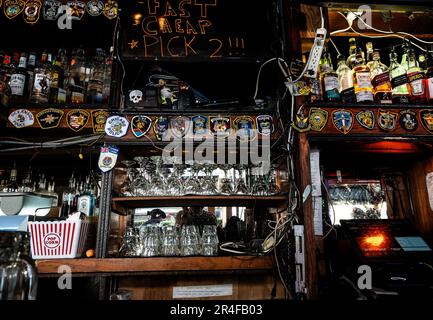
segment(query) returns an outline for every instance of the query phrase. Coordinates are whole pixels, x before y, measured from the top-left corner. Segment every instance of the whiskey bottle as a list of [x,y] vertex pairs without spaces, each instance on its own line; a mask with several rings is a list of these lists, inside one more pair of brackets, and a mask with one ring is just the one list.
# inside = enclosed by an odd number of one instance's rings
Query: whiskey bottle
[[9,80],[5,66],[5,63],[9,63],[10,62],[10,58],[6,53],[6,55],[2,52],[0,52],[0,106],[7,107],[9,104],[9,102],[11,91],[9,84]]
[[10,80],[11,94],[11,101],[14,103],[19,103],[24,101],[25,95],[26,93],[27,75],[26,69],[27,65],[27,53],[22,53],[18,58],[18,64],[16,68],[12,72]]
[[66,92],[63,88],[64,78],[64,73],[62,61],[64,54],[65,56],[64,50],[60,49],[57,56],[54,60],[52,65],[51,72],[52,79],[50,93],[50,99],[49,99],[51,103],[66,103]]
[[354,38],[350,38],[349,41],[349,55],[346,62],[347,66],[351,69],[353,69],[356,60],[357,46],[356,39]]
[[326,101],[331,102],[336,102],[340,101],[339,85],[338,76],[336,72],[334,71],[331,59],[330,58],[329,52],[325,51],[324,54],[324,59],[321,78],[322,78],[324,96]]
[[400,64],[407,72],[408,66],[408,52],[411,48],[409,42],[408,44],[407,40],[404,40],[402,47],[402,52],[403,52],[402,56],[402,60],[401,60]]
[[358,48],[357,52],[356,57],[355,65],[352,71],[353,73],[354,85],[356,100],[356,102],[370,102],[374,101],[373,89],[370,78],[370,69],[366,66],[364,58],[363,58],[361,49]]
[[73,103],[83,103],[84,101],[85,88],[86,70],[85,64],[84,49],[78,49],[75,55],[71,60],[70,74],[69,83],[69,87],[70,101]]
[[393,103],[404,104],[408,104],[410,96],[408,84],[407,71],[402,65],[398,63],[397,58],[397,54],[393,48],[390,54],[390,62],[389,71],[391,80],[392,92],[392,99]]
[[27,98],[31,96],[33,88],[34,78],[34,72],[36,61],[36,53],[34,52],[30,52],[28,57],[27,66],[27,81],[26,96]]
[[373,54],[374,50],[373,51],[373,46],[372,42],[367,42],[366,44],[367,60],[366,58],[367,62],[366,64],[368,68],[369,67],[370,71],[372,69],[372,65],[374,62],[373,58]]
[[104,75],[105,71],[105,54],[102,49],[98,48],[95,55],[93,64],[92,73],[88,84],[86,96],[86,103],[95,104],[99,104],[103,102]]
[[378,51],[374,51],[372,55],[372,61],[370,74],[371,82],[373,86],[374,100],[378,103],[392,103],[392,89],[388,67],[380,61],[380,55]]
[[47,64],[48,58],[48,54],[43,51],[41,59],[37,64],[35,71],[35,75],[34,77],[32,93],[30,101],[36,103],[47,103],[48,101],[50,89],[51,81],[51,74],[49,68]]
[[424,72],[422,72],[418,65],[418,63],[416,59],[414,50],[410,47],[408,50],[408,68],[407,72],[410,94],[410,99],[412,103],[417,104],[422,104],[427,102],[426,96],[425,83],[424,79],[425,77]]
[[342,54],[337,57],[338,62],[338,66],[336,72],[338,76],[339,86],[339,90],[342,102],[347,103],[355,103],[356,99],[354,90],[353,79],[353,74],[351,69],[347,66],[345,57]]
[[[427,96],[429,103],[433,103],[433,52],[431,51],[427,54],[427,66],[426,75],[425,79],[426,85]],[[433,50],[433,44],[431,48],[432,49],[429,50]]]

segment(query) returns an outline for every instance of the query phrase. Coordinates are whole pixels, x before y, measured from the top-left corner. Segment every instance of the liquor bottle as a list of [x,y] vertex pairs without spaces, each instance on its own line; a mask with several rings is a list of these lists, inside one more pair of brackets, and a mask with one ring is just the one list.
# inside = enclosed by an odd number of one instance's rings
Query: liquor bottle
[[389,70],[387,66],[380,61],[380,55],[378,51],[374,51],[372,55],[372,61],[370,75],[371,82],[373,86],[374,100],[378,103],[392,103],[392,88],[390,80]]
[[84,103],[85,86],[86,70],[85,64],[84,49],[78,49],[75,55],[71,60],[70,74],[69,85],[69,89],[70,101],[73,103]]
[[339,85],[338,76],[336,72],[334,71],[332,63],[329,52],[325,51],[323,55],[324,56],[323,60],[323,64],[321,77],[322,79],[324,96],[326,101],[331,102],[336,102],[340,101]]
[[60,212],[60,217],[68,217],[69,214],[75,211],[73,207],[73,199],[75,194],[75,190],[74,186],[75,182],[74,177],[74,173],[72,173],[72,175],[70,179],[69,180],[69,184],[62,194],[62,204]]
[[78,199],[78,211],[79,211],[85,214],[89,217],[91,217],[94,215],[95,201],[95,196],[93,193],[90,182],[90,177],[89,175],[86,179],[85,189],[84,190],[81,194]]
[[14,192],[18,191],[19,187],[18,183],[17,182],[17,173],[16,164],[15,161],[12,169],[11,169],[9,181],[6,186],[6,192]]
[[402,56],[402,60],[401,60],[400,64],[407,72],[408,66],[408,52],[411,48],[409,42],[408,44],[407,40],[404,40],[402,47],[402,52],[403,52]]
[[429,103],[433,103],[433,51],[433,45],[432,45],[430,50],[431,50],[427,55],[427,66],[426,75],[425,79],[426,85],[427,96]]
[[111,47],[110,52],[105,61],[104,81],[103,88],[103,102],[104,104],[108,104],[110,95],[111,85],[112,66],[113,62],[113,53],[114,49],[115,48]]
[[51,70],[52,82],[51,81],[50,97],[49,99],[51,103],[66,103],[66,92],[63,88],[64,78],[63,61],[62,63],[63,56],[65,54],[63,49],[59,49],[58,55],[56,57],[53,62]]
[[7,59],[8,55],[3,53],[4,52],[0,52],[0,106],[4,106],[5,107],[9,105],[9,102],[11,91],[9,84],[9,79],[7,75],[7,71],[5,67],[4,68],[5,63],[10,63],[7,61],[10,61],[10,57],[8,58]]
[[25,175],[25,177],[22,182],[23,188],[23,192],[31,192],[35,191],[33,188],[32,173],[32,169],[30,165]]
[[347,66],[351,69],[353,69],[356,60],[357,46],[356,39],[354,38],[350,38],[349,41],[349,55],[346,62]]
[[92,72],[88,85],[86,95],[86,103],[95,104],[103,103],[104,74],[105,72],[105,54],[102,48],[96,49],[96,54],[94,58]]
[[368,68],[369,67],[370,71],[372,69],[372,65],[374,61],[373,59],[373,55],[374,49],[373,51],[373,46],[372,42],[367,42],[366,45],[367,59],[366,57],[367,62],[366,64]]
[[49,66],[47,64],[48,59],[48,55],[45,51],[42,54],[41,60],[38,62],[34,72],[35,73],[34,77],[32,93],[30,101],[36,103],[47,103],[48,101],[50,89],[51,81],[51,74]]
[[406,104],[410,103],[410,96],[408,84],[407,71],[402,65],[398,63],[397,58],[397,54],[393,47],[390,54],[390,62],[389,71],[391,80],[392,92],[392,99],[393,103]]
[[412,103],[417,104],[422,104],[427,102],[426,96],[425,83],[424,79],[425,77],[424,72],[422,72],[418,65],[418,63],[416,59],[414,50],[410,47],[408,50],[408,68],[407,72],[410,94],[410,99]]
[[4,73],[5,79],[8,83],[9,84],[10,79],[11,75],[11,71],[12,67],[11,62],[11,57],[10,55],[6,53],[4,56],[2,67],[2,73]]
[[19,59],[17,67],[14,70],[11,75],[10,81],[11,93],[11,101],[14,103],[18,103],[23,102],[26,95],[27,74],[26,70],[27,64],[27,53],[22,53],[18,57]]
[[347,66],[345,57],[342,54],[337,57],[338,62],[338,66],[336,72],[338,76],[339,86],[340,97],[342,102],[347,103],[355,103],[356,99],[354,90],[353,79],[353,74],[351,69]]
[[365,65],[365,60],[362,55],[362,51],[359,47],[357,51],[355,65],[352,71],[353,73],[354,85],[356,100],[356,102],[369,102],[374,101],[373,89],[370,78],[370,72],[369,68]]
[[421,70],[421,71],[425,73],[427,68],[427,63],[426,54],[425,56],[424,52],[421,52],[418,57],[418,64]]
[[36,61],[36,53],[32,52],[30,52],[28,57],[27,66],[27,83],[26,96],[27,98],[31,96],[33,88],[34,78],[34,72]]

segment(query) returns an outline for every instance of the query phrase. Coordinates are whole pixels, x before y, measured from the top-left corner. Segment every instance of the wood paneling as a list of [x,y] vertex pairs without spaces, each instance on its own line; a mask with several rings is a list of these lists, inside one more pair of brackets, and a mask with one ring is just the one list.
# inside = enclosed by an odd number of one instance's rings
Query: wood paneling
[[[275,298],[282,300],[285,296],[283,287],[271,270],[268,275],[264,274],[260,274],[252,276],[248,275],[221,275],[217,274],[210,276],[187,276],[177,277],[171,276],[163,277],[159,276],[138,278],[136,277],[127,277],[119,279],[119,290],[128,290],[132,291],[132,300],[173,300],[173,287],[178,286],[200,286],[230,284],[233,286],[233,294],[230,296],[195,298],[199,300],[263,300]],[[275,297],[272,296],[272,290],[276,284]]]

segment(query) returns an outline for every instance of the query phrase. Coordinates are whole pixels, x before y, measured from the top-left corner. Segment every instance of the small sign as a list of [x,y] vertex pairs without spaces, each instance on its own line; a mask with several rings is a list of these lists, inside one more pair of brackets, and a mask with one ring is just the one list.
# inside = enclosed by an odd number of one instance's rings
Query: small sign
[[192,286],[185,286],[173,287],[173,299],[186,298],[193,298],[210,297],[229,296],[233,296],[233,284],[224,284],[222,285],[214,285]]

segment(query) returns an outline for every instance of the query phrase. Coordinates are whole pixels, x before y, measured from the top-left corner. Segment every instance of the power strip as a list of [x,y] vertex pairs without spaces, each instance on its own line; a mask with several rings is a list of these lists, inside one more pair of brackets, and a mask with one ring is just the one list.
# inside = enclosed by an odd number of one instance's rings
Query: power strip
[[324,46],[327,32],[325,28],[318,28],[316,32],[316,35],[314,41],[313,46],[310,52],[310,57],[308,61],[308,64],[307,69],[305,73],[305,76],[309,78],[316,78],[317,76],[318,69],[320,60]]

